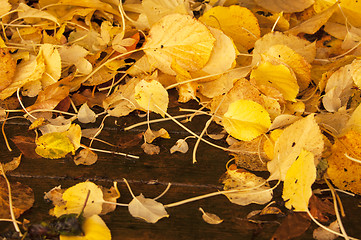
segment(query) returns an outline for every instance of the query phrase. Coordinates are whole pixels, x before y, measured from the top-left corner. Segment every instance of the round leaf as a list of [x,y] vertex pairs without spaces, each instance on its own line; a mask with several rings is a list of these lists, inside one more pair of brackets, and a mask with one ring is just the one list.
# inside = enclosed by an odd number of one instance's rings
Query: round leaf
[[224,115],[222,122],[227,132],[232,136],[238,139],[247,141],[251,140],[255,138],[261,134],[266,132],[271,124],[270,116],[266,110],[259,104],[255,102],[248,100],[239,100],[230,104],[228,111]]

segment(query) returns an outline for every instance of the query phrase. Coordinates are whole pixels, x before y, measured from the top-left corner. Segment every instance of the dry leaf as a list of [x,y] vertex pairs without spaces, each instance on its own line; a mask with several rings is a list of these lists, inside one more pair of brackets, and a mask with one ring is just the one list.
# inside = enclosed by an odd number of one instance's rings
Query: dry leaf
[[178,152],[185,153],[187,152],[189,148],[187,143],[185,139],[178,139],[176,143],[171,147],[170,152],[172,155],[174,152]]
[[2,79],[0,83],[0,92],[10,85],[12,83],[16,68],[16,62],[11,56],[8,50],[6,49],[0,49],[0,57],[1,55],[0,62],[0,79]]
[[146,142],[142,144],[141,147],[144,151],[145,153],[150,155],[159,154],[160,152],[160,147],[153,144],[151,144]]
[[36,145],[33,137],[21,136],[15,136],[11,138],[11,139],[24,156],[25,157],[30,159],[41,158],[35,151]]
[[160,219],[169,216],[164,207],[163,204],[160,203],[152,199],[144,197],[142,193],[138,196],[133,198],[133,200],[129,203],[128,208],[128,209],[130,213],[133,217],[140,218],[144,220],[149,223],[155,223]]
[[98,159],[98,155],[92,151],[88,148],[84,148],[86,149],[82,149],[75,157],[74,155],[74,161],[76,165],[81,165],[79,164],[86,165],[91,165],[95,163]]
[[223,219],[220,219],[217,215],[210,213],[206,212],[200,207],[199,209],[202,213],[203,214],[202,217],[204,221],[210,224],[219,224],[223,222]]
[[[332,233],[321,227],[319,227],[313,231],[313,238],[317,240],[333,240],[339,237],[338,235]],[[333,221],[329,226],[326,227],[336,232],[341,233],[339,225],[337,221]]]
[[[34,203],[34,194],[31,188],[18,182],[10,182],[11,187],[12,199],[13,210],[16,218],[17,218],[23,213],[32,207]],[[0,177],[0,201],[1,205],[0,212],[0,219],[11,219],[9,208],[8,192],[8,188],[5,179],[2,177]]]
[[293,213],[291,213],[287,215],[284,219],[281,224],[273,235],[271,239],[272,240],[276,240],[280,239],[285,240],[289,240],[302,235],[309,227],[311,223],[310,219],[308,217],[307,213],[297,212]]
[[84,103],[80,108],[78,114],[77,113],[78,120],[82,123],[94,123],[96,121],[97,115],[91,110],[87,104],[88,103]]

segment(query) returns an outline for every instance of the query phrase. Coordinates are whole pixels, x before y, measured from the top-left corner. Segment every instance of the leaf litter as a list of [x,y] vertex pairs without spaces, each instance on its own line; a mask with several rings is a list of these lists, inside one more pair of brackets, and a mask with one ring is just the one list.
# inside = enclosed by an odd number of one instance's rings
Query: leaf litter
[[[54,201],[55,207],[53,212],[58,218],[75,219],[81,227],[82,236],[72,237],[57,232],[61,239],[96,239],[100,236],[110,240],[111,233],[99,215],[104,204],[127,206],[131,215],[152,223],[169,216],[166,209],[201,199],[224,194],[233,203],[241,205],[272,203],[274,189],[281,188],[284,207],[290,212],[272,238],[285,239],[302,235],[309,228],[309,218],[327,232],[314,231],[314,239],[322,239],[321,235],[329,235],[328,239],[340,236],[350,240],[340,220],[338,209],[343,209],[335,190],[331,187],[336,214],[328,220],[329,227],[322,225],[312,215],[321,211],[321,205],[313,203],[313,184],[331,181],[339,190],[360,194],[361,190],[359,166],[361,159],[357,144],[360,136],[360,85],[361,23],[359,17],[361,6],[358,1],[300,0],[289,2],[279,0],[265,1],[181,1],[177,0],[109,1],[102,0],[70,1],[45,0],[20,2],[3,0],[0,15],[3,28],[0,41],[0,87],[2,135],[10,150],[5,131],[7,122],[16,117],[27,118],[36,137],[13,137],[12,140],[26,158],[41,157],[55,159],[71,156],[76,164],[91,165],[96,163],[98,157],[96,152],[111,153],[136,159],[140,156],[90,147],[94,141],[104,141],[97,138],[108,117],[125,117],[135,111],[146,113],[148,129],[131,143],[119,143],[125,151],[128,145],[141,147],[148,154],[158,154],[161,150],[157,141],[159,137],[175,141],[170,154],[186,153],[191,146],[185,140],[190,137],[197,139],[193,149],[193,163],[197,162],[196,151],[200,141],[224,150],[234,157],[235,165],[230,165],[221,180],[224,190],[165,205],[153,199],[131,193],[133,200],[128,204],[120,204],[116,202],[120,195],[105,200],[100,187],[90,182],[82,182],[60,193],[60,200]],[[202,108],[194,111],[210,117],[201,134],[197,135],[168,113],[171,88],[176,88],[179,102],[198,101]],[[173,139],[168,129],[152,130],[149,123],[158,121],[174,121],[191,135],[183,139]],[[209,142],[206,132],[211,122],[220,125],[233,140],[229,147],[222,147],[223,139],[216,139],[220,144]],[[213,224],[222,221],[216,216],[201,210],[207,222]],[[3,165],[3,175],[20,164],[20,160]],[[19,211],[16,215],[10,216],[16,231],[22,234],[15,220],[23,211]],[[102,119],[99,128],[88,129],[87,124],[96,123],[97,119]],[[150,120],[150,111],[159,114],[163,119]],[[270,173],[267,179],[257,176],[261,171]],[[23,103],[24,96],[33,99],[33,104]],[[12,206],[11,192],[3,191]],[[91,139],[87,146],[82,143],[83,138]],[[0,211],[6,211],[10,207],[5,205]],[[19,104],[10,105],[15,98]]]

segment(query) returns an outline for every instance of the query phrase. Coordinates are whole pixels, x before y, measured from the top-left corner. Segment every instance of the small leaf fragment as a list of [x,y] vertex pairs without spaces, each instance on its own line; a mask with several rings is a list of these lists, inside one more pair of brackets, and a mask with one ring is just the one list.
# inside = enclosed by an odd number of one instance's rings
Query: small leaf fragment
[[210,224],[219,224],[223,222],[223,219],[221,219],[216,215],[211,213],[205,212],[200,206],[199,210],[203,213],[202,217],[204,221]]
[[88,148],[84,148],[86,149],[82,149],[74,158],[74,161],[76,165],[91,165],[95,163],[98,159],[98,155],[92,151]]

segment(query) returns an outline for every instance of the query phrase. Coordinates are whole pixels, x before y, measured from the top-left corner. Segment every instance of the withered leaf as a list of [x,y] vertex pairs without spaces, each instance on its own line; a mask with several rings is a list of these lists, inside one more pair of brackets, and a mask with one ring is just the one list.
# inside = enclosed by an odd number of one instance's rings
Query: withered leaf
[[2,49],[1,47],[0,52],[0,80],[1,78],[0,85],[0,92],[8,86],[10,85],[13,79],[13,77],[15,74],[16,67],[16,63],[14,59],[11,56],[8,50],[6,49]]
[[293,212],[295,213],[288,214],[286,218],[283,220],[281,224],[273,235],[271,239],[272,240],[286,240],[294,238],[302,235],[309,227],[311,223],[310,219],[308,218],[307,213],[299,212]]
[[11,138],[11,139],[24,156],[25,157],[31,159],[41,158],[35,151],[36,145],[33,137],[26,136],[22,136],[18,135],[20,136],[15,136]]
[[[12,201],[15,217],[16,219],[24,212],[32,207],[34,202],[34,194],[31,188],[18,182],[13,182],[15,183],[11,183]],[[2,177],[0,177],[0,218],[5,219],[11,219],[9,208],[9,203],[8,188],[5,179]]]

